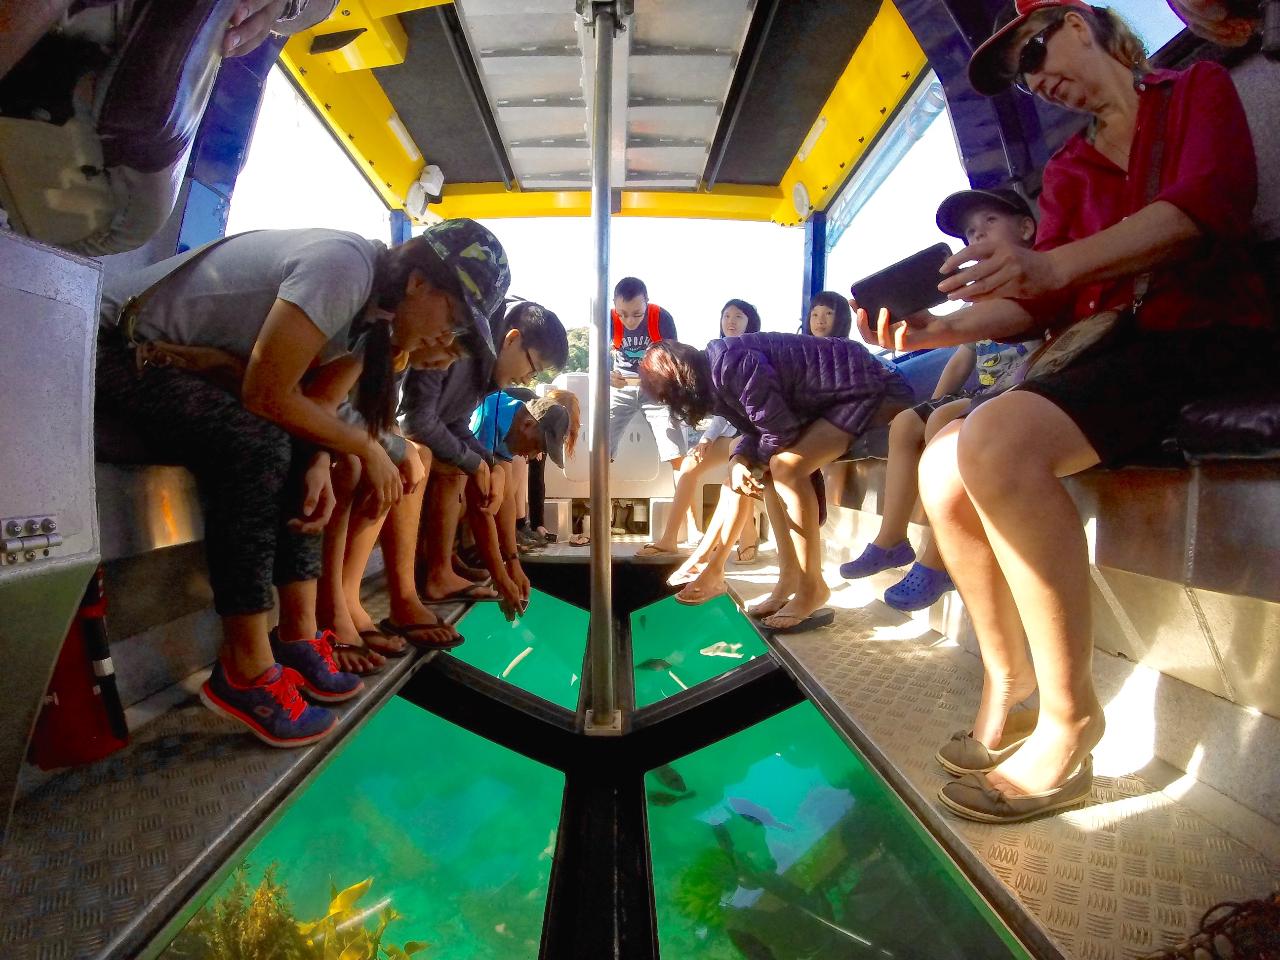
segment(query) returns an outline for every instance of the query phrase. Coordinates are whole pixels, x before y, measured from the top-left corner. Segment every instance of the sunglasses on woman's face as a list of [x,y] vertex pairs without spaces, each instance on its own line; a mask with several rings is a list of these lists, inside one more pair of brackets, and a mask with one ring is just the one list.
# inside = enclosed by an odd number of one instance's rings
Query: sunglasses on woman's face
[[1064,23],[1060,20],[1046,27],[1029,38],[1020,49],[1018,53],[1014,81],[1017,87],[1027,93],[1032,93],[1026,76],[1038,72],[1043,68],[1047,58],[1047,44],[1049,39]]

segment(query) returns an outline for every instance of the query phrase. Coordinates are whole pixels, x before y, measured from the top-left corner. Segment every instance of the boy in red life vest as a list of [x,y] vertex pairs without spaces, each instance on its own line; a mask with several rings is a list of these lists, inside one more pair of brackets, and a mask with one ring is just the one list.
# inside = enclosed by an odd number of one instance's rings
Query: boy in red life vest
[[614,308],[612,312],[611,391],[609,430],[611,459],[615,458],[623,432],[636,414],[643,414],[653,433],[662,462],[671,462],[674,469],[688,450],[683,426],[672,425],[668,409],[642,393],[638,377],[639,364],[651,344],[663,340],[674,341],[678,339],[675,323],[669,311],[649,302],[645,284],[637,278],[627,277],[618,282],[614,291]]

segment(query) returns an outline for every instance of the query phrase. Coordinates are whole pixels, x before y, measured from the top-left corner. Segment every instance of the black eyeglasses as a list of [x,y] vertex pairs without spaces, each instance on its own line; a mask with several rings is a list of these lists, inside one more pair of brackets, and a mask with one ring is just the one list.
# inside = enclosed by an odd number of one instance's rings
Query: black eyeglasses
[[522,350],[529,365],[529,372],[523,383],[529,383],[535,381],[539,372],[539,369],[527,347],[522,345]]
[[1013,79],[1017,87],[1027,93],[1033,93],[1026,78],[1028,74],[1036,73],[1042,69],[1047,58],[1047,44],[1049,39],[1063,24],[1064,20],[1058,20],[1032,36],[1025,42],[1019,51],[1017,59],[1016,72]]

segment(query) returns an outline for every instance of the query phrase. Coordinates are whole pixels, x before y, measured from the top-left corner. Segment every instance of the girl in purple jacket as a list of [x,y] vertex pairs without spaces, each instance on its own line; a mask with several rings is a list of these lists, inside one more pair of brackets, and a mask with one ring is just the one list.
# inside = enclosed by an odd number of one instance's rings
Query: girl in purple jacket
[[678,342],[660,342],[649,349],[640,366],[641,385],[677,418],[693,424],[712,414],[724,417],[741,433],[731,463],[730,486],[739,493],[764,498],[778,545],[780,577],[771,595],[748,611],[777,633],[798,632],[831,623],[835,615],[823,607],[831,594],[822,576],[822,547],[819,529],[819,504],[809,476],[844,455],[861,431],[885,423],[912,402],[911,389],[898,372],[853,341],[778,333],[758,333],[713,341],[704,352]]

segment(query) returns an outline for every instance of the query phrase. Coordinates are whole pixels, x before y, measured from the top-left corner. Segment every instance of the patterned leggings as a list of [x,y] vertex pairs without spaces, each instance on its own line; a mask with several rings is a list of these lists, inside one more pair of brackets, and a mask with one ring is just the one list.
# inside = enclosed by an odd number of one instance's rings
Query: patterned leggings
[[173,369],[148,367],[138,376],[130,353],[116,336],[105,334],[99,338],[95,410],[128,421],[171,461],[188,467],[196,476],[204,509],[206,551],[216,611],[221,616],[259,613],[273,608],[272,586],[318,578],[321,567],[321,536],[296,534],[285,523],[299,512],[301,474],[312,451],[294,440],[283,429],[247,411],[238,399],[197,376]]

